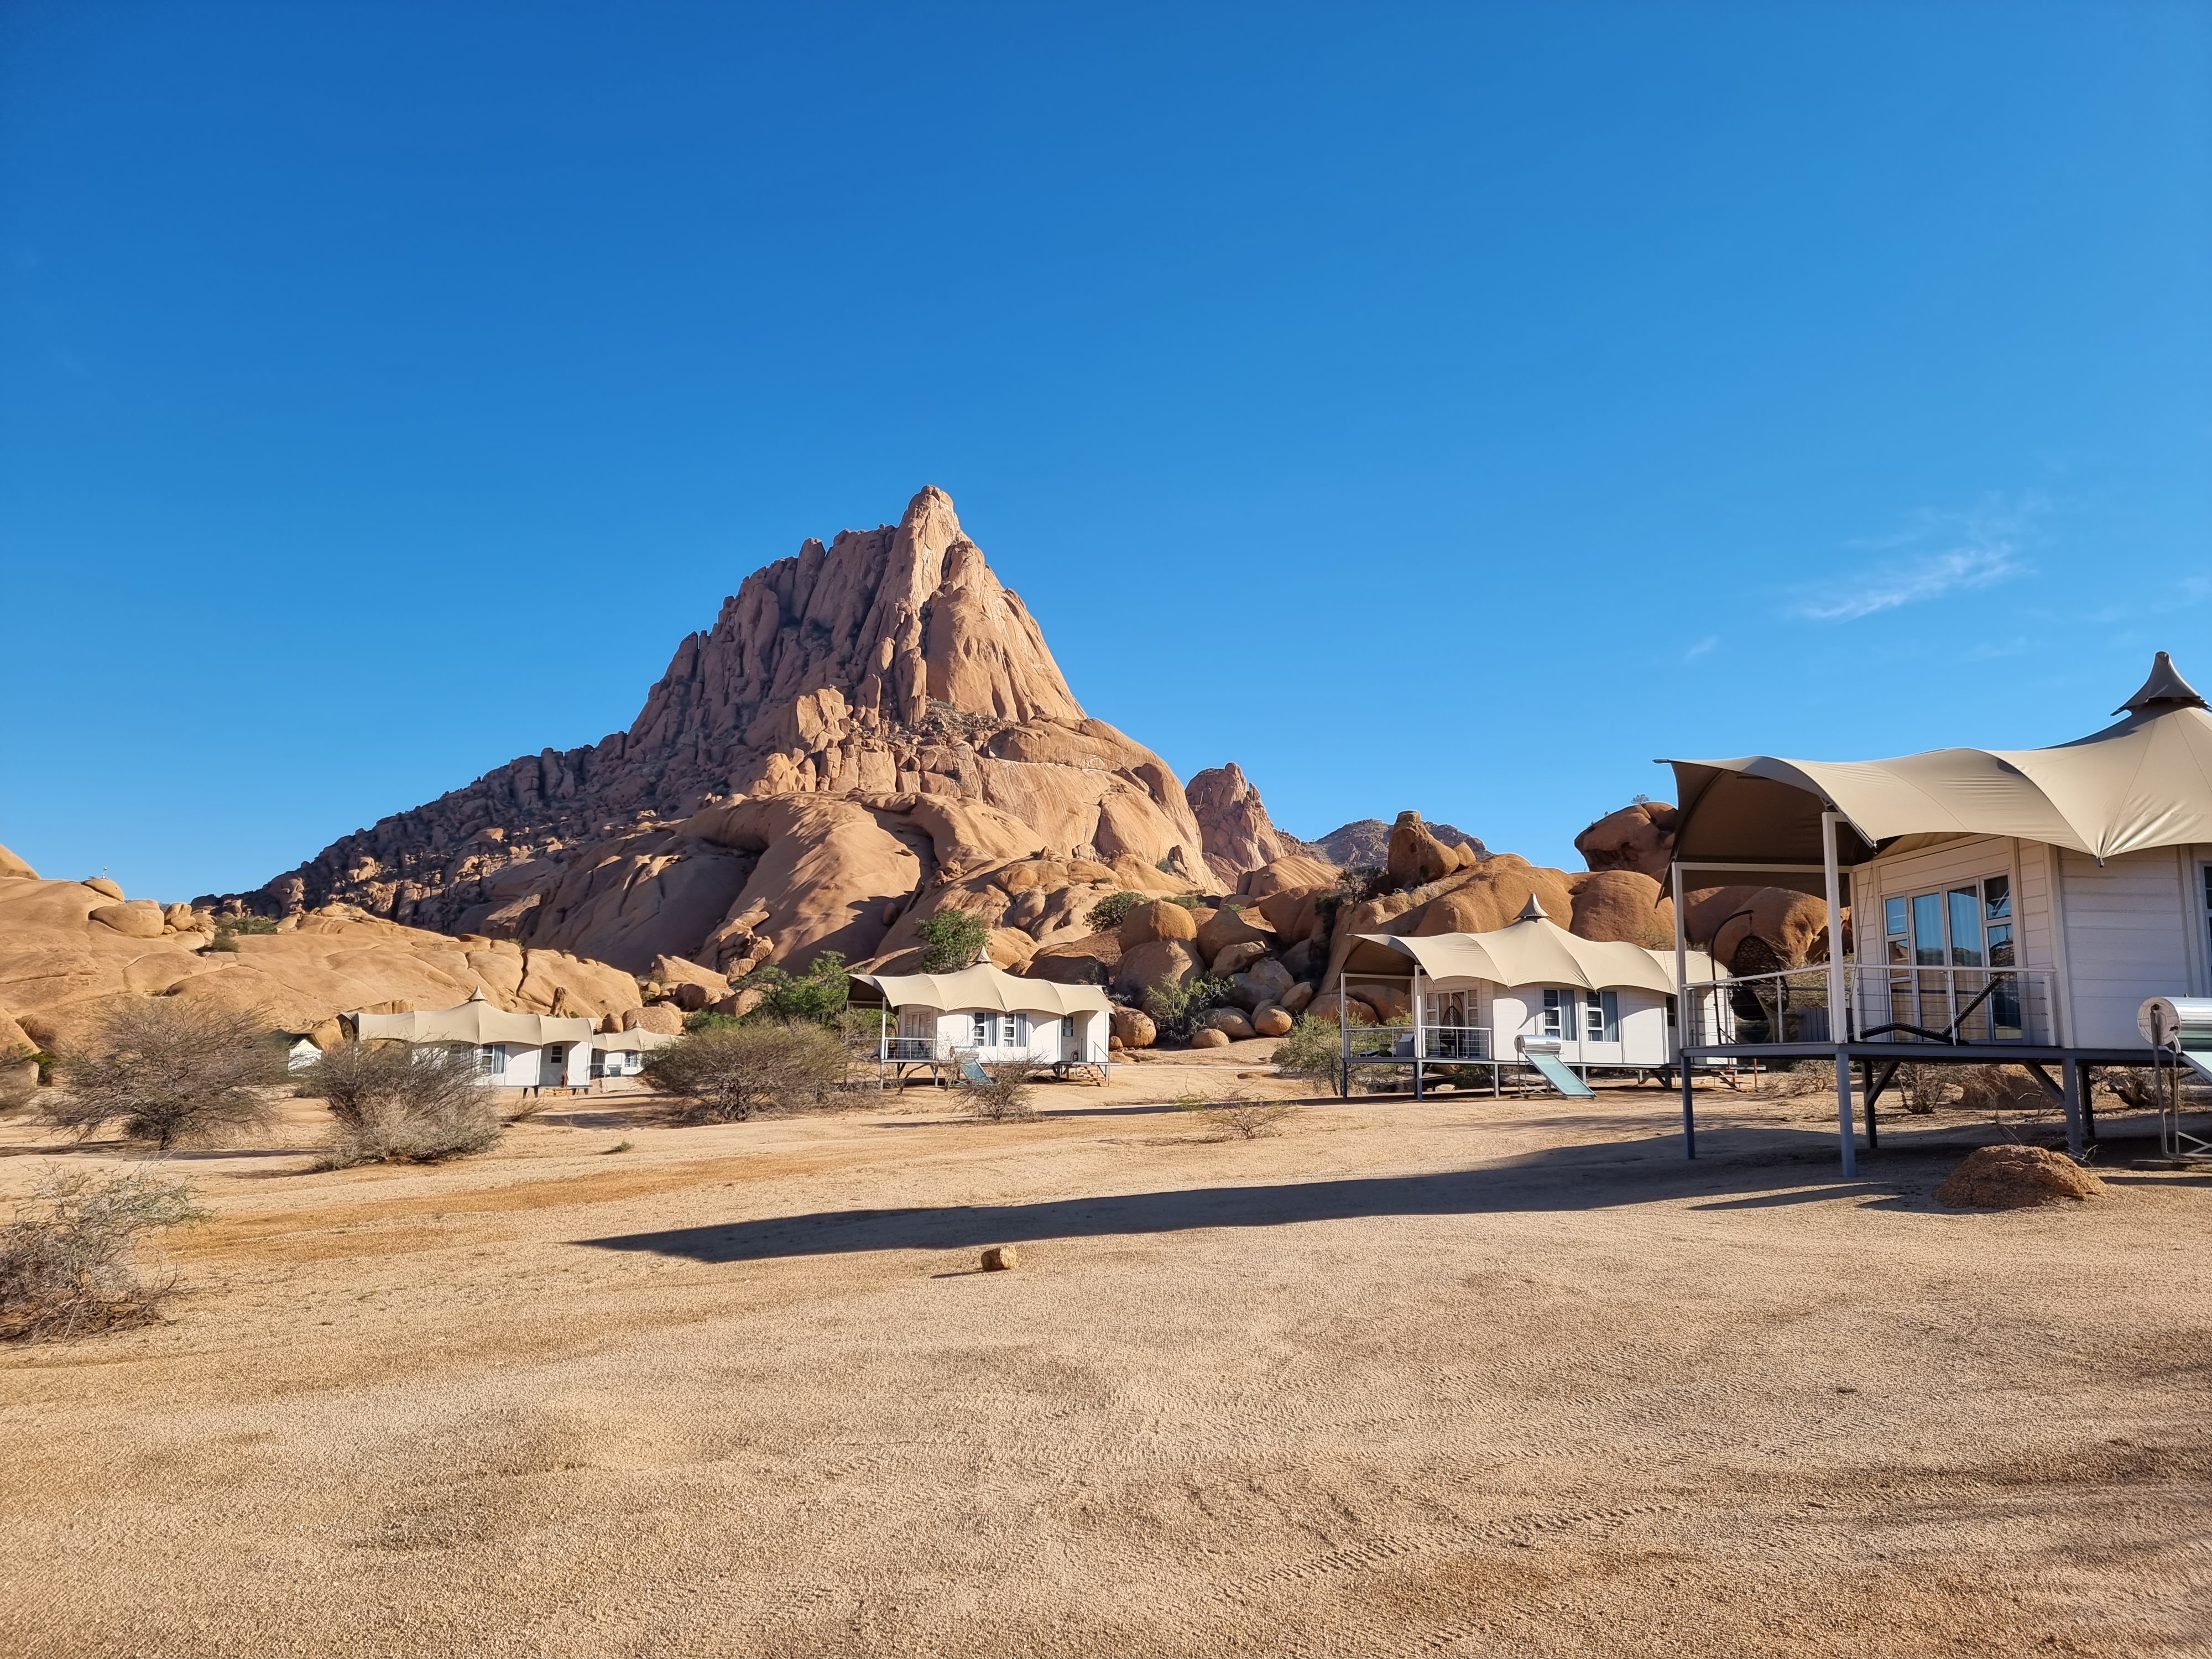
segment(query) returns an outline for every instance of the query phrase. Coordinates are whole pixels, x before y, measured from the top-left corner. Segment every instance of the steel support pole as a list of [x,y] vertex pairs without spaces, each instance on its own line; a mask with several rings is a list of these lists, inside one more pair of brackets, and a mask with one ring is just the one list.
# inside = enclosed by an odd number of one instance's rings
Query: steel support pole
[[1417,960],[1413,972],[1411,1018],[1413,1018],[1414,1097],[1418,1103],[1423,1098],[1423,1073],[1422,1064],[1424,1049],[1419,969]]
[[1823,868],[1828,914],[1829,975],[1829,1016],[1835,1066],[1841,1171],[1846,1177],[1856,1175],[1856,1137],[1853,1121],[1852,1079],[1847,1044],[1848,1034],[1844,988],[1847,970],[1843,957],[1840,884],[1837,826],[1842,814],[1831,811],[1822,812]]
[[1674,927],[1675,963],[1675,1059],[1680,1080],[1683,1133],[1686,1159],[1696,1158],[1694,1107],[1690,1062],[1686,1051],[1695,1040],[1692,1029],[1694,1004],[1688,994],[1684,879],[1680,863],[1670,865]]
[[2069,1154],[2078,1160],[2086,1154],[2086,1141],[2083,1124],[2084,1069],[2076,1060],[2069,1059],[2063,1061],[2063,1081],[2062,1097],[2067,1128]]
[[1340,1099],[1349,1100],[1348,1020],[1346,1006],[1346,974],[1340,971],[1338,999],[1340,1018]]

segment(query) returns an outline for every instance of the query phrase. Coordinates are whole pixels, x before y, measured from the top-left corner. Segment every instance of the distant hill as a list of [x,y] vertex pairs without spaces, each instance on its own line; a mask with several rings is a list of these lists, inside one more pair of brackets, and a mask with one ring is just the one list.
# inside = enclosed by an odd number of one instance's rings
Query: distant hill
[[[1340,866],[1382,866],[1387,861],[1391,824],[1382,819],[1371,817],[1347,823],[1306,846]],[[1487,858],[1488,849],[1480,839],[1447,823],[1431,823],[1426,826],[1432,836],[1447,845],[1469,845]]]

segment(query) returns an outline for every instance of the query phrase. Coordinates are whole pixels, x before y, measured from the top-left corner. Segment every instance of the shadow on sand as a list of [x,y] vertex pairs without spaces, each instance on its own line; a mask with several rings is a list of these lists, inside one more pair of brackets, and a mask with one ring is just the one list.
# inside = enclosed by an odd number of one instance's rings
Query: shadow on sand
[[589,1248],[652,1253],[717,1263],[819,1255],[904,1249],[945,1250],[1053,1239],[1170,1233],[1206,1228],[1263,1227],[1382,1216],[1443,1216],[1589,1209],[1692,1198],[1710,1200],[1696,1207],[1725,1209],[1844,1200],[1891,1207],[1923,1207],[1923,1193],[1964,1149],[1957,1147],[1863,1153],[1861,1178],[1841,1181],[1835,1173],[1832,1136],[1768,1131],[1759,1134],[1757,1161],[1721,1154],[1687,1163],[1673,1137],[1557,1148],[1511,1162],[1449,1172],[1090,1195],[1003,1205],[835,1211],[754,1218],[575,1241]]

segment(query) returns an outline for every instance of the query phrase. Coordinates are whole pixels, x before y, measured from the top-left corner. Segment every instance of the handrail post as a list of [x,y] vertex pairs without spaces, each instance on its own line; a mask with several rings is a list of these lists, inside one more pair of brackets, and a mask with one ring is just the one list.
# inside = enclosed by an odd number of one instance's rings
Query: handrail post
[[1842,1172],[1847,1177],[1856,1174],[1851,1077],[1842,1003],[1844,972],[1838,827],[1841,813],[1825,810],[1821,818],[1824,881],[1828,909],[1827,927],[1829,951],[1829,1005],[1837,1085],[1838,1115]]
[[1688,1049],[1693,1040],[1691,1024],[1695,1006],[1687,988],[1685,890],[1680,862],[1670,862],[1674,930],[1675,981],[1675,1059],[1680,1079],[1683,1132],[1686,1159],[1696,1158],[1694,1108]]

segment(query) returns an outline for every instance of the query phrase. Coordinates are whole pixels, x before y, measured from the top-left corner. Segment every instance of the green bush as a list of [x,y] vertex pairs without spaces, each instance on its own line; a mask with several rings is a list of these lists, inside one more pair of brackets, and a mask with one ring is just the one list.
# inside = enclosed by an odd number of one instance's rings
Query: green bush
[[920,923],[918,930],[926,945],[921,971],[930,973],[954,971],[972,965],[988,945],[989,928],[981,917],[947,903]]
[[1153,1019],[1161,1036],[1173,1040],[1187,1040],[1208,1011],[1230,1003],[1231,985],[1228,977],[1202,977],[1185,984],[1150,987],[1144,998],[1145,1012]]
[[703,1121],[741,1121],[769,1110],[791,1110],[823,1104],[845,1078],[848,1052],[836,1033],[811,1020],[781,1024],[749,1020],[734,1025],[711,1027],[685,1035],[648,1054],[642,1072],[655,1085],[684,1103],[687,1116]]
[[773,964],[765,964],[734,982],[737,989],[760,988],[765,993],[763,1000],[742,1018],[703,1012],[689,1016],[684,1022],[687,1031],[716,1029],[720,1024],[805,1021],[822,1024],[835,1024],[845,1009],[849,997],[850,981],[841,951],[822,951],[805,975],[795,975]]
[[1157,896],[1163,896],[1164,902],[1193,909],[1208,908],[1201,898],[1188,895],[1155,896],[1135,892],[1118,891],[1108,895],[1096,902],[1089,911],[1087,919],[1094,932],[1104,932],[1118,928],[1131,909],[1139,904],[1152,902]]
[[1137,903],[1144,902],[1144,895],[1118,890],[1106,896],[1093,904],[1086,917],[1094,932],[1105,932],[1118,928],[1129,912]]
[[1340,1033],[1337,1025],[1301,1014],[1271,1055],[1271,1062],[1280,1074],[1334,1086],[1340,1079],[1341,1059]]

